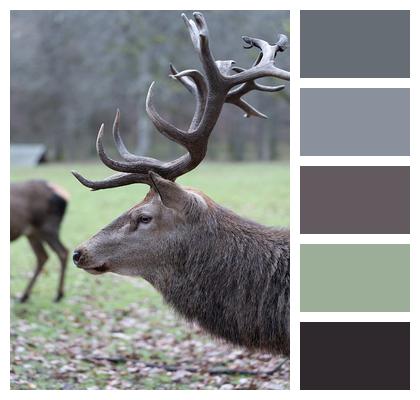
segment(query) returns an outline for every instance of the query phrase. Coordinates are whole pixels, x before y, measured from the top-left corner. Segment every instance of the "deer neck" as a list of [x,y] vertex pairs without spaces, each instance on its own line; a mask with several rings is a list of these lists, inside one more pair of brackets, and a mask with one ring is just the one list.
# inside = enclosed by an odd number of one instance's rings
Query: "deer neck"
[[[261,318],[267,298],[264,293],[271,293],[273,281],[284,281],[285,286],[289,275],[288,254],[288,231],[279,231],[270,229],[241,218],[227,210],[219,209],[218,215],[193,232],[190,242],[180,246],[180,250],[172,265],[167,265],[165,276],[156,287],[162,294],[165,300],[188,320],[197,322],[211,333],[241,344],[241,337],[247,337],[246,330],[255,329],[254,337],[261,338],[262,329],[258,322]],[[274,321],[277,317],[277,310],[273,310]]]

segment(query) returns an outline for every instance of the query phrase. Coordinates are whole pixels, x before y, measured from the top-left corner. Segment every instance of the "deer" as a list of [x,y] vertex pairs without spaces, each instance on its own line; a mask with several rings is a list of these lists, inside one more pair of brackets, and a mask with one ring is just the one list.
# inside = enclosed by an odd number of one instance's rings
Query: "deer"
[[64,216],[69,198],[69,194],[63,189],[57,185],[43,180],[30,180],[25,182],[11,183],[10,188],[10,240],[11,242],[25,235],[36,257],[36,264],[34,273],[20,299],[22,303],[26,302],[30,297],[33,287],[45,264],[48,259],[48,254],[45,248],[45,243],[56,253],[60,261],[60,274],[56,297],[53,301],[58,302],[64,297],[64,283],[68,254],[68,250],[62,243],[59,237],[60,226]]
[[289,355],[289,270],[290,236],[288,228],[267,227],[242,217],[218,204],[199,190],[179,185],[175,180],[198,166],[205,157],[209,138],[225,103],[231,103],[244,111],[246,117],[254,116],[262,118],[267,117],[242,98],[251,91],[274,92],[282,90],[285,86],[268,86],[255,82],[258,78],[273,77],[288,81],[291,73],[274,66],[275,56],[287,48],[288,37],[281,34],[274,45],[260,39],[244,36],[245,48],[258,48],[259,54],[252,67],[246,69],[236,66],[233,60],[215,61],[210,49],[208,27],[203,15],[195,11],[192,19],[182,16],[190,34],[193,45],[199,56],[204,73],[193,69],[180,71],[170,64],[171,77],[184,86],[194,97],[196,105],[189,129],[182,130],[174,126],[159,114],[153,104],[154,81],[150,86],[146,100],[146,111],[153,124],[161,134],[185,148],[187,152],[175,160],[164,162],[150,157],[134,155],[127,150],[120,133],[120,112],[117,108],[112,131],[115,144],[122,161],[108,157],[103,145],[104,123],[99,130],[96,143],[97,152],[102,162],[117,173],[103,180],[91,181],[75,171],[71,171],[79,182],[94,191],[139,183],[148,185],[150,189],[143,201],[135,205],[74,250],[73,259],[76,266],[93,275],[112,273],[143,278],[161,293],[165,302],[187,321],[197,324],[212,337],[253,350],[261,350],[276,354]]

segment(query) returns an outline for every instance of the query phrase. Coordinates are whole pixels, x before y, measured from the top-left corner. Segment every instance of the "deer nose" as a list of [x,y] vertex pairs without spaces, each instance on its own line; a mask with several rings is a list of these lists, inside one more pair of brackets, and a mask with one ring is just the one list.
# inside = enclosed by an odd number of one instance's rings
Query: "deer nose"
[[82,255],[82,252],[78,250],[75,250],[73,253],[73,261],[76,266],[79,266],[79,262]]

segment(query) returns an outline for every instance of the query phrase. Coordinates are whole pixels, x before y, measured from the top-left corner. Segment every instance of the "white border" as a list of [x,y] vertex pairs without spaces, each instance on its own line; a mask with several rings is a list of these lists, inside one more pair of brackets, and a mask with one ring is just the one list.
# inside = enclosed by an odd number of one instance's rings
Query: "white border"
[[298,83],[300,74],[300,52],[298,47],[300,42],[300,11],[291,9],[290,12],[290,68],[291,72],[290,91],[290,236],[291,250],[290,309],[290,344],[291,348],[290,365],[290,391],[300,388],[300,317],[299,313],[300,309],[300,247],[299,243],[300,225],[300,211],[299,207],[300,201],[300,164],[299,160],[300,148],[300,88]]
[[[9,91],[10,85],[9,64],[9,9],[54,9],[178,9],[182,10],[231,9],[290,10],[291,24],[291,159],[291,240],[292,262],[291,295],[291,391],[243,392],[202,392],[187,391],[173,392],[151,391],[147,392],[129,391],[88,392],[84,391],[9,391],[8,396],[15,398],[55,398],[58,394],[64,398],[76,395],[81,397],[98,398],[144,397],[153,398],[169,397],[173,399],[181,398],[243,397],[265,396],[271,398],[299,398],[309,396],[313,398],[352,398],[356,396],[368,399],[373,395],[372,391],[299,391],[299,320],[334,320],[334,313],[299,313],[299,242],[318,243],[331,243],[332,237],[328,235],[299,235],[299,165],[328,165],[329,160],[324,157],[321,163],[299,157],[299,87],[411,87],[411,158],[398,161],[394,158],[382,158],[383,165],[411,165],[411,234],[394,237],[377,236],[377,242],[411,243],[411,313],[395,313],[393,318],[411,321],[411,391],[381,391],[380,396],[385,399],[397,396],[405,398],[419,395],[419,346],[415,339],[419,338],[419,296],[416,289],[419,283],[417,271],[420,267],[419,248],[420,239],[419,230],[420,213],[415,206],[420,204],[419,190],[420,174],[419,154],[420,128],[418,115],[420,102],[418,81],[420,47],[417,40],[420,36],[419,1],[383,0],[379,2],[374,0],[332,1],[291,0],[279,1],[268,0],[256,3],[249,0],[235,1],[231,0],[193,1],[155,1],[151,3],[123,0],[117,2],[80,0],[55,2],[51,1],[2,1],[0,27],[2,34],[0,40],[2,96],[1,118],[5,132],[0,135],[3,165],[1,172],[6,183],[9,179]],[[299,9],[333,10],[338,9],[411,9],[411,79],[299,79]],[[4,223],[2,231],[2,253],[7,255],[2,267],[3,278],[0,282],[2,317],[1,343],[2,357],[0,373],[0,389],[7,391],[9,386],[9,270],[9,237],[8,224]],[[391,320],[387,313],[350,313],[346,313],[343,320],[364,320],[362,318]],[[346,158],[342,165],[369,165],[367,158],[360,164],[352,164],[356,161]],[[8,195],[2,197],[2,210],[8,210]],[[358,234],[356,242],[368,239]],[[337,240],[349,240],[343,234]]]

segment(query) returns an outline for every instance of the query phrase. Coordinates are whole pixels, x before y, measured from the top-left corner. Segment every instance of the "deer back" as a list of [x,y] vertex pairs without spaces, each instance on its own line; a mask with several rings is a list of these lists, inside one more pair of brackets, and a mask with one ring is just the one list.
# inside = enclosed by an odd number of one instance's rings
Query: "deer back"
[[10,186],[10,218],[11,240],[15,240],[22,235],[30,235],[41,229],[46,225],[51,225],[52,230],[56,222],[58,224],[64,214],[69,195],[62,189],[55,185],[43,180],[31,180],[26,182],[12,183]]

